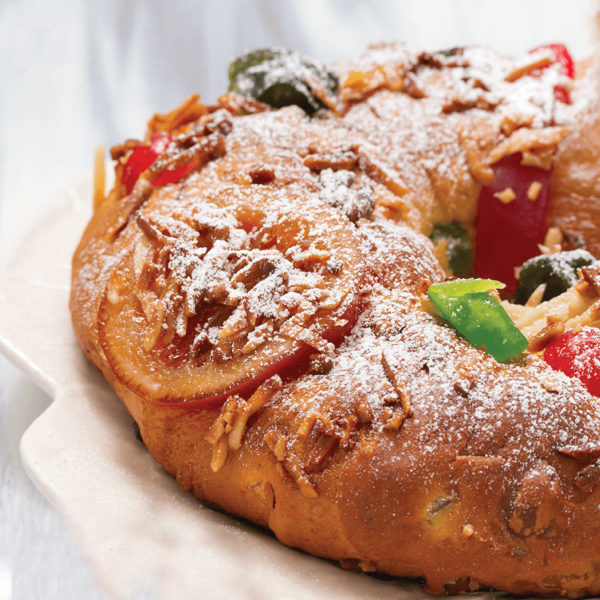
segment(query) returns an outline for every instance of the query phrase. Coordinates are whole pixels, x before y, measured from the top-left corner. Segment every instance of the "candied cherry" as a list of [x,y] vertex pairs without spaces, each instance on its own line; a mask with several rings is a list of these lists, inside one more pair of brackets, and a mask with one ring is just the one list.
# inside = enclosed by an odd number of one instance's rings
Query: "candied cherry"
[[193,160],[188,163],[180,166],[174,169],[162,171],[152,182],[152,186],[165,185],[171,183],[177,183],[197,166]]
[[579,331],[569,330],[546,348],[544,355],[544,359],[553,369],[558,370],[571,377],[578,378],[592,395],[600,396],[600,329],[585,327]]
[[[152,135],[150,145],[140,144],[133,149],[128,159],[124,165],[122,179],[126,194],[130,194],[140,175],[154,163],[160,155],[164,153],[172,141],[172,136],[165,132],[159,132]],[[163,183],[169,183],[178,181],[185,173],[175,181],[166,181]],[[158,185],[155,180],[152,185]]]
[[126,194],[130,194],[141,173],[150,167],[155,161],[158,155],[150,146],[140,145],[133,149],[123,168],[122,181]]
[[[548,50],[553,55],[554,63],[559,65],[561,72],[568,77],[573,79],[575,75],[575,64],[568,50],[564,44],[556,43],[549,43],[551,44],[542,45],[532,49],[530,53],[536,52],[542,50]],[[571,104],[570,93],[564,86],[557,85],[554,89],[554,93],[556,100],[567,104]],[[539,73],[551,65],[538,68],[531,75],[539,75]]]

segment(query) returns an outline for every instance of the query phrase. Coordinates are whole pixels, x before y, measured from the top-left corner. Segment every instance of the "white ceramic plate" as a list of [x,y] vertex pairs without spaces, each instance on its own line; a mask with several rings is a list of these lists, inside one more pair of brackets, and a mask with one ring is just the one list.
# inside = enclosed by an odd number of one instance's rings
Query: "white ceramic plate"
[[[429,598],[418,585],[409,582],[385,581],[343,570],[333,564],[286,547],[267,532],[206,507],[180,490],[175,481],[152,459],[134,435],[131,417],[96,369],[85,360],[72,333],[68,308],[71,256],[90,214],[91,185],[84,183],[64,193],[50,211],[28,233],[10,260],[0,270],[0,350],[54,398],[53,403],[29,428],[20,442],[23,465],[37,486],[69,522],[105,588],[117,598],[195,598],[241,600],[261,598],[292,599],[325,598],[329,600]],[[470,598],[490,598],[492,594],[477,594]]]

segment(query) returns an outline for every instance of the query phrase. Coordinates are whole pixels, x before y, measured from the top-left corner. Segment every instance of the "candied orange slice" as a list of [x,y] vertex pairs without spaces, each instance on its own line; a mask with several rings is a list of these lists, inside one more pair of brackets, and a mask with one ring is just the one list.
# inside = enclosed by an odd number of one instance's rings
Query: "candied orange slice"
[[99,308],[99,338],[106,357],[121,384],[156,404],[191,406],[217,405],[232,394],[249,394],[270,376],[297,368],[308,355],[317,352],[330,352],[356,322],[364,264],[354,226],[336,211],[311,200],[310,195],[299,189],[261,191],[254,186],[250,189],[228,187],[196,194],[192,192],[176,203],[165,192],[155,195],[128,225],[134,248],[121,258],[112,271]]

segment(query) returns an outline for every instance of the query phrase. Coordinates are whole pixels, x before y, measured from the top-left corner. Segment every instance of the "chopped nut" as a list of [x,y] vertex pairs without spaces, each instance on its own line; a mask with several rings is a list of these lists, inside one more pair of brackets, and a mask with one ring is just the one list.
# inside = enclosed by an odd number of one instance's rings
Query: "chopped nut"
[[597,295],[600,295],[600,263],[596,263],[591,265],[582,267],[580,271],[582,277],[593,289]]
[[249,171],[249,175],[253,184],[266,184],[272,182],[275,178],[275,174],[273,168],[262,165],[260,165],[253,168]]
[[354,71],[350,72],[341,87],[341,97],[344,102],[354,100],[359,100],[363,98],[367,95],[380,88],[386,88],[392,91],[402,91],[404,83],[403,76],[405,72],[405,65],[398,65],[388,64],[378,66],[369,71]]
[[224,465],[228,455],[228,447],[227,434],[231,426],[232,416],[237,407],[239,396],[230,396],[224,404],[219,415],[213,424],[206,437],[207,442],[213,446],[213,450],[211,463],[211,467],[214,472],[218,471]]
[[533,181],[530,185],[527,192],[527,196],[530,201],[534,201],[538,198],[542,188],[542,184],[538,181]]
[[374,562],[370,560],[363,560],[359,562],[359,568],[364,572],[374,572],[378,569],[377,568]]
[[597,292],[591,288],[593,287],[584,279],[579,279],[573,287],[580,295],[586,295],[590,293],[597,294]]
[[390,430],[395,431],[399,430],[403,423],[405,419],[405,414],[402,412],[394,412],[389,418],[386,422],[383,427],[384,430]]
[[521,164],[525,166],[534,166],[547,171],[552,167],[555,148],[551,147],[547,148],[532,150],[523,150],[522,155]]
[[307,437],[310,433],[317,419],[317,414],[313,413],[306,416],[302,421],[297,431],[297,435],[300,437]]
[[309,366],[310,372],[314,374],[321,375],[329,373],[333,367],[333,360],[331,356],[327,354],[319,353],[310,356],[310,361]]
[[471,382],[467,379],[460,379],[455,381],[453,387],[454,391],[455,391],[461,396],[467,398],[471,387]]
[[537,244],[542,254],[553,254],[561,251],[562,247],[563,235],[560,229],[556,227],[550,227],[547,231],[544,240],[543,244]]
[[501,298],[497,290],[495,289],[491,289],[488,293],[499,302],[501,302]]
[[555,377],[547,377],[540,382],[542,386],[547,392],[552,393],[558,393],[560,390],[560,386]]
[[349,148],[341,148],[311,153],[304,160],[304,164],[313,171],[321,171],[327,169],[331,169],[335,171],[340,170],[350,170],[354,168],[358,162],[357,147],[351,147]]
[[356,558],[348,558],[340,560],[340,567],[344,570],[353,571],[360,570],[364,572],[372,572],[376,571],[376,565],[372,561],[368,560],[364,561]]
[[413,412],[409,394],[406,390],[407,387],[406,382],[402,382],[403,386],[397,377],[398,369],[393,369],[392,366],[396,361],[390,356],[386,356],[386,352],[382,350],[381,360],[385,375],[388,380],[397,394],[401,405],[407,418],[412,416]]
[[516,199],[516,195],[512,188],[508,187],[501,191],[494,194],[494,197],[498,198],[502,203],[507,204],[515,200]]
[[494,180],[495,176],[494,172],[485,159],[484,153],[473,136],[471,131],[466,129],[459,130],[459,137],[461,145],[465,152],[468,167],[471,174],[476,181],[482,185],[490,185]]
[[354,403],[354,408],[355,412],[361,423],[370,423],[373,418],[373,414],[369,403],[366,397],[360,395],[355,398]]
[[151,352],[156,346],[163,332],[163,324],[165,321],[165,308],[163,302],[155,302],[152,307],[153,309],[152,313],[147,325],[146,330],[142,344],[143,350],[146,352]]
[[139,140],[135,139],[128,139],[122,144],[116,145],[110,148],[110,153],[111,159],[115,161],[119,160],[121,158],[136,147],[143,144],[143,142]]
[[217,100],[218,104],[232,114],[235,115],[254,114],[271,110],[271,107],[256,100],[233,92],[229,92],[218,96]]
[[406,76],[404,82],[404,93],[405,93],[416,99],[422,99],[427,97],[425,92],[418,84],[414,73],[409,72]]
[[455,112],[463,112],[475,108],[482,110],[493,111],[498,104],[497,100],[491,100],[491,98],[486,98],[486,94],[483,93],[475,98],[468,98],[456,97],[452,98],[442,106],[442,113],[449,114]]
[[173,170],[188,165],[193,164],[196,169],[200,168],[212,160],[222,157],[226,152],[225,138],[217,131],[208,135],[197,134],[185,142],[190,143],[189,147],[184,147],[177,145],[172,149],[170,149],[155,162],[150,166],[149,170],[153,179],[166,170]]
[[254,329],[248,336],[248,340],[242,348],[242,354],[245,355],[250,353],[266,343],[273,331],[273,321],[267,321]]
[[351,443],[352,434],[358,430],[360,421],[355,415],[351,414],[346,417],[346,420],[343,434],[339,441],[339,447],[346,449],[350,447]]
[[565,127],[554,127],[536,128],[522,128],[518,129],[492,149],[487,159],[489,165],[493,165],[504,157],[518,152],[547,151],[550,149],[554,152],[556,146],[570,131]]
[[531,127],[533,120],[532,115],[516,114],[510,114],[504,116],[501,123],[501,129],[504,134],[508,137],[517,129],[521,127]]
[[341,271],[343,264],[340,260],[334,259],[332,258],[328,260],[326,264],[326,268],[329,273],[333,275],[338,275]]
[[568,518],[565,510],[566,506],[566,501],[560,486],[556,469],[547,463],[540,461],[524,474],[519,482],[509,509],[508,526],[513,535],[523,538],[534,537],[546,538],[555,537],[568,526]]
[[239,332],[244,330],[248,325],[247,313],[242,306],[238,306],[224,322],[218,334],[219,339],[224,340],[232,337],[238,334]]

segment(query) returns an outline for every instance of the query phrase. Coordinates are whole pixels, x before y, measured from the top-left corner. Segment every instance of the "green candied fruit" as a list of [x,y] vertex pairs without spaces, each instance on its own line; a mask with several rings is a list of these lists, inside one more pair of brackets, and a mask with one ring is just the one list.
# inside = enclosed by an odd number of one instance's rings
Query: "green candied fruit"
[[443,318],[453,325],[470,343],[478,347],[484,346],[487,352],[501,363],[525,351],[529,342],[515,325],[502,306],[488,291],[505,287],[502,283],[493,280],[471,279],[461,279],[429,286],[428,297],[440,312]]
[[534,257],[525,262],[521,269],[518,283],[513,302],[524,305],[536,288],[542,284],[547,284],[542,301],[546,301],[563,293],[577,282],[578,278],[577,269],[592,264],[596,261],[590,253],[584,250],[579,250],[568,251]]
[[455,275],[460,276],[465,276],[471,273],[473,268],[473,255],[471,246],[467,232],[458,222],[455,221],[444,225],[439,224],[434,226],[430,238],[435,246],[445,239],[446,243],[446,249],[449,265]]
[[313,86],[321,86],[330,94],[336,94],[340,82],[335,74],[317,61],[304,57],[293,51],[281,48],[267,48],[249,52],[233,61],[230,65],[228,73],[230,82],[229,91],[252,97],[275,108],[291,105],[297,105],[310,115],[325,106]]

